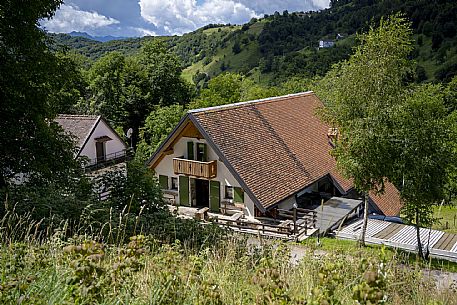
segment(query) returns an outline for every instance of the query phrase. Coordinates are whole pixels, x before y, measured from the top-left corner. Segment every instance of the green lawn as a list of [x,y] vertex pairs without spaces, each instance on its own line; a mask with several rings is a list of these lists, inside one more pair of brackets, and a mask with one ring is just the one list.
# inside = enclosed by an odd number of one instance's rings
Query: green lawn
[[385,257],[391,260],[395,260],[401,263],[421,268],[446,271],[451,272],[457,272],[457,263],[441,259],[431,258],[427,261],[423,261],[418,258],[416,254],[402,250],[388,247],[384,247],[380,245],[372,245],[368,244],[364,247],[360,247],[357,241],[332,238],[320,238],[318,245],[317,238],[309,238],[300,243],[307,248],[311,248],[313,250],[321,250],[330,253],[335,253],[355,257],[381,257],[381,253],[384,252]]
[[444,206],[434,206],[434,217],[438,219],[438,220],[433,226],[434,229],[440,230],[451,233],[457,233],[457,205],[446,205]]

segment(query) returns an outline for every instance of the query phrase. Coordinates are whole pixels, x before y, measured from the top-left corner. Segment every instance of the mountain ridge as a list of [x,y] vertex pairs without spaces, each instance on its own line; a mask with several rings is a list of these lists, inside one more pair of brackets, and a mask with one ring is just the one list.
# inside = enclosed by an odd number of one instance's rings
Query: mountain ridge
[[[411,56],[418,64],[416,75],[418,81],[448,81],[452,76],[457,74],[457,7],[457,2],[450,0],[434,0],[430,1],[396,0],[377,1],[369,0],[332,0],[330,8],[315,12],[277,12],[259,19],[254,18],[244,25],[217,25],[211,24],[181,36],[166,36],[131,38],[99,42],[79,37],[68,37],[62,34],[52,34],[57,43],[65,46],[93,60],[97,59],[108,52],[118,51],[126,55],[135,55],[145,41],[160,39],[166,42],[170,49],[180,57],[185,68],[183,75],[187,80],[200,84],[223,72],[241,73],[260,83],[275,83],[294,76],[311,77],[324,75],[334,63],[348,58],[357,42],[357,34],[368,30],[371,25],[378,23],[385,16],[400,12],[411,20],[415,48]],[[320,40],[334,40],[335,45],[330,48],[318,48]],[[339,33],[344,39],[334,39]]]
[[102,42],[106,42],[114,40],[123,40],[127,38],[128,37],[118,37],[109,35],[103,36],[93,36],[87,33],[88,32],[73,31],[65,34],[67,34],[73,37],[82,37],[96,41]]

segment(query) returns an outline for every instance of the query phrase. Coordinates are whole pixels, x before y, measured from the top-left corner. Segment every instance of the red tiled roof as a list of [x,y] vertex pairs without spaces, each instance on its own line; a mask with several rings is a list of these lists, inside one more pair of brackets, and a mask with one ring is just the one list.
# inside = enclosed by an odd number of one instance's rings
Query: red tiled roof
[[388,181],[385,185],[385,189],[383,194],[376,195],[370,192],[370,198],[383,213],[384,215],[389,216],[399,216],[400,212],[402,206],[399,192],[393,184]]
[[[313,92],[298,94],[256,101],[191,111],[191,115],[196,119],[264,208],[267,208],[296,193],[327,174],[331,175],[345,193],[353,187],[350,180],[344,178],[337,172],[335,159],[329,154],[332,148],[328,141],[328,134],[329,126],[320,120],[315,113],[318,108],[323,107],[322,103]],[[383,206],[389,212],[395,209],[389,205],[389,199],[383,196],[382,200],[373,200],[381,203],[380,209],[384,211]]]

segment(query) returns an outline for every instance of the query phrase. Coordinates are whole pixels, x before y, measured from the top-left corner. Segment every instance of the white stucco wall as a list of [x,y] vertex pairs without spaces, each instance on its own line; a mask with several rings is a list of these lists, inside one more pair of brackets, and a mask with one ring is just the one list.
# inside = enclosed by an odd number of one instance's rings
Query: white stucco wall
[[296,203],[295,195],[294,195],[292,196],[291,196],[282,201],[278,204],[278,208],[281,209],[289,210],[293,208],[294,203]]
[[95,139],[104,136],[109,136],[112,140],[105,142],[105,151],[106,155],[121,151],[128,148],[124,144],[118,137],[106,124],[102,119],[96,127],[94,131],[86,143],[81,152],[79,156],[85,156],[92,160],[96,158],[96,143]]
[[314,183],[301,191],[297,193],[298,198],[299,197],[306,193],[318,192],[318,182],[316,182]]
[[[203,143],[207,144],[205,139],[199,140],[192,138],[182,137],[175,145],[173,154],[167,155],[158,163],[155,169],[156,176],[165,175],[169,177],[169,186],[171,186],[171,177],[178,177],[179,175],[174,174],[173,167],[173,158],[183,157],[187,158],[187,142],[192,141],[195,148],[197,143]],[[221,207],[225,196],[225,186],[241,187],[241,186],[230,172],[223,162],[220,161],[217,155],[209,145],[207,145],[207,150],[208,160],[217,160],[217,177],[211,180],[220,182],[220,189]],[[244,203],[246,208],[244,212],[249,217],[254,217],[254,202],[245,191],[244,193]],[[179,203],[179,193],[177,196],[177,200]]]
[[[295,195],[294,195],[285,199],[278,204],[278,208],[281,209],[292,209],[294,204],[295,202],[296,204],[296,199]],[[318,182],[315,182],[298,193],[297,192],[297,196],[300,196],[306,193],[318,192]]]

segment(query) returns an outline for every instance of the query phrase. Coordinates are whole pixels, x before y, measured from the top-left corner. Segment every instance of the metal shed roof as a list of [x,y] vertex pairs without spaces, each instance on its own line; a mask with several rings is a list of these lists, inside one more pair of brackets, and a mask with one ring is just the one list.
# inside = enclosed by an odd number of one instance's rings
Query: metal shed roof
[[[381,244],[409,251],[417,251],[416,228],[413,226],[393,223],[379,220],[369,219],[368,222],[365,242],[373,244]],[[420,235],[422,244],[424,249],[428,247],[431,255],[437,257],[457,262],[457,234],[453,234],[426,228],[420,228]],[[335,235],[339,238],[357,240],[360,236],[363,220],[359,220],[345,227]]]

